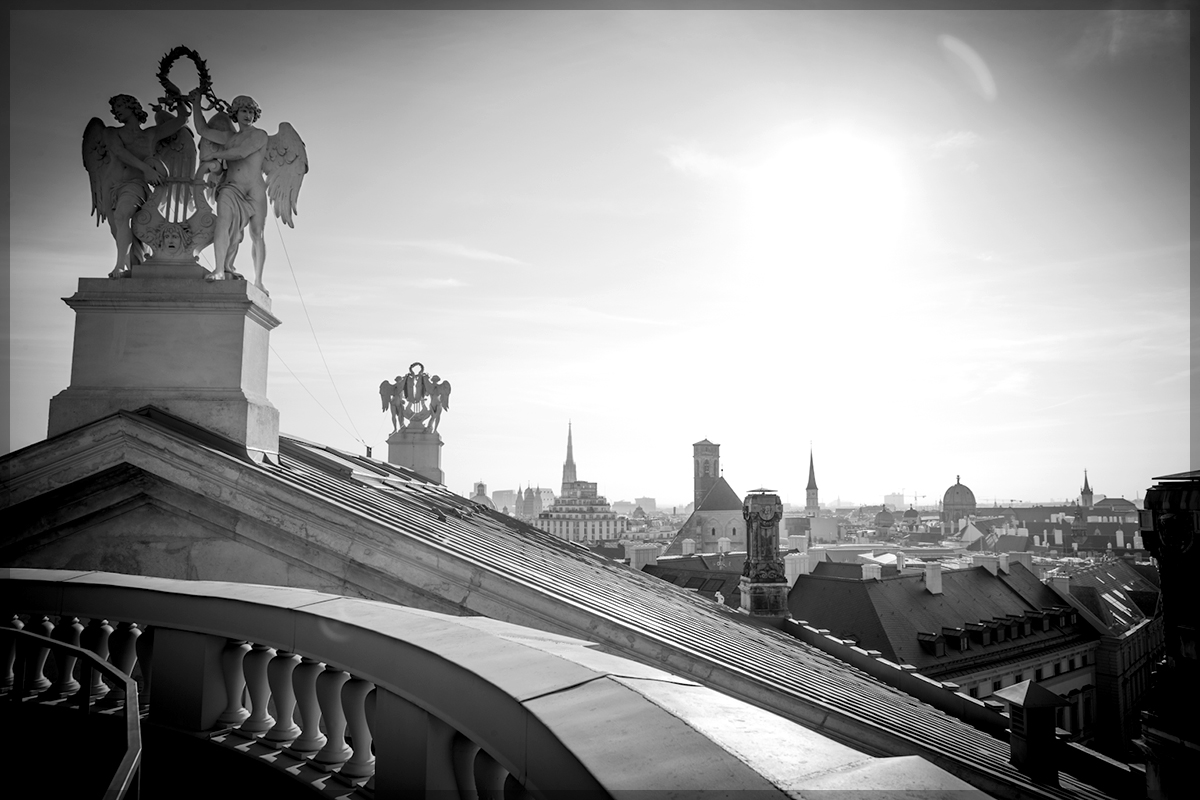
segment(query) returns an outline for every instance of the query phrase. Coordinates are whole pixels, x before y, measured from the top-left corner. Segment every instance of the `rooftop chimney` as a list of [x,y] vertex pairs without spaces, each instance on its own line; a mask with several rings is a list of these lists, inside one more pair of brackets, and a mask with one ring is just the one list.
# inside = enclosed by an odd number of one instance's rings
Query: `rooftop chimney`
[[896,551],[895,555],[896,557],[896,564],[898,572],[903,572],[905,565],[906,557],[904,551]]
[[940,595],[943,593],[942,586],[942,566],[940,562],[928,562],[925,566],[925,576],[926,588],[932,595]]
[[720,537],[717,542],[717,553],[727,553],[731,552],[731,546],[732,540],[728,537]]
[[795,552],[797,553],[788,553],[784,558],[785,575],[789,588],[793,586],[800,575],[807,574],[807,564],[808,558],[807,553]]
[[801,534],[799,535],[792,535],[788,537],[789,549],[803,553],[807,552],[809,537],[806,535]]
[[1010,564],[1021,563],[1029,572],[1033,573],[1033,554],[1030,552],[1015,552],[1008,554],[1009,558]]
[[1010,760],[1019,770],[1039,782],[1058,785],[1058,764],[1061,757],[1056,746],[1056,708],[1070,705],[1055,693],[1032,681],[1028,680],[994,692],[994,696],[1008,702],[1010,715]]
[[882,574],[882,565],[875,563],[862,563],[862,576],[864,580],[881,580]]
[[632,547],[631,560],[630,565],[635,570],[641,571],[644,566],[651,565],[656,565],[658,556],[660,552],[658,544],[648,543],[646,544],[637,544]]
[[998,556],[987,554],[977,554],[973,556],[972,562],[973,566],[984,566],[994,577],[998,572]]
[[696,551],[696,541],[690,538],[684,538],[681,543],[683,555],[693,555]]
[[1008,553],[1003,553],[998,555],[998,565],[999,571],[1009,575],[1010,572],[1010,557]]

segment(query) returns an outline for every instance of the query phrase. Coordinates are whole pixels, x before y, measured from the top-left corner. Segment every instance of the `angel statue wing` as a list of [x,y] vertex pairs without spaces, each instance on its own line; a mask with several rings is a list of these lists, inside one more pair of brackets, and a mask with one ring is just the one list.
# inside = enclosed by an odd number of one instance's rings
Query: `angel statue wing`
[[449,410],[449,401],[451,389],[451,385],[449,381],[442,380],[438,388],[440,396],[440,405],[442,409]]
[[82,158],[90,180],[92,203],[91,213],[95,216],[97,225],[106,220],[113,207],[113,193],[121,175],[121,167],[116,157],[109,151],[107,128],[99,118],[93,117],[85,128],[82,145]]
[[263,162],[263,169],[267,182],[267,191],[277,218],[281,218],[289,227],[294,227],[292,218],[297,212],[297,201],[303,179],[308,170],[308,160],[305,145],[290,123],[282,122],[277,133],[269,137],[266,156]]
[[382,403],[382,411],[387,411],[392,399],[394,388],[393,384],[386,380],[379,385],[379,391]]

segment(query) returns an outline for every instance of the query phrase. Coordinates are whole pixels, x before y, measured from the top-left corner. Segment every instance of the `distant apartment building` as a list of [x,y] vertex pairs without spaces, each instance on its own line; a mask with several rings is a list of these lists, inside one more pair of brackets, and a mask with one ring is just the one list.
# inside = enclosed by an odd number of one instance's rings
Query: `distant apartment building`
[[1120,730],[1124,720],[1102,710],[1098,700],[1097,665],[1100,635],[1078,611],[1032,572],[1029,553],[1004,556],[976,555],[974,568],[946,571],[936,561],[917,571],[858,564],[821,561],[796,579],[788,598],[791,614],[840,638],[853,640],[860,648],[878,651],[890,662],[912,665],[927,678],[958,684],[969,696],[986,699],[1002,688],[1032,679],[1067,700],[1058,722],[1077,741],[1089,742],[1103,730]]
[[634,505],[643,509],[646,514],[651,516],[657,513],[656,499],[652,497],[639,497],[634,499]]
[[605,498],[598,494],[597,482],[578,481],[573,454],[573,436],[569,425],[566,461],[563,466],[563,475],[560,496],[538,513],[534,522],[538,528],[562,539],[579,542],[593,542],[619,539],[625,534],[627,527],[627,518],[614,512]]

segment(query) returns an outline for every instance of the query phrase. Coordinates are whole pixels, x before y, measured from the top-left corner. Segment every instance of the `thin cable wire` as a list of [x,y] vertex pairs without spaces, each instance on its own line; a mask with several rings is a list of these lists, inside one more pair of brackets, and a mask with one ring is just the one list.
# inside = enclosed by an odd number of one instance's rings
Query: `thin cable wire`
[[[345,427],[319,400],[284,360],[273,346],[269,344],[270,350],[278,360],[292,376],[297,383],[332,420],[345,432],[350,436],[366,446],[366,443],[349,431]],[[202,251],[200,254],[206,263],[209,263],[210,269],[214,269],[208,259],[206,253]]]
[[326,371],[336,395],[351,426],[354,430],[354,435],[357,441],[366,446],[366,442],[362,439],[342,398],[327,363],[301,291],[299,286],[298,281],[279,226],[278,217],[275,217],[275,225],[292,277],[315,343]]
[[333,414],[326,409],[316,397],[291,369],[278,353],[273,346],[269,345],[271,351],[279,361],[298,383],[309,395],[324,412],[344,431],[352,437],[355,436],[340,423]]

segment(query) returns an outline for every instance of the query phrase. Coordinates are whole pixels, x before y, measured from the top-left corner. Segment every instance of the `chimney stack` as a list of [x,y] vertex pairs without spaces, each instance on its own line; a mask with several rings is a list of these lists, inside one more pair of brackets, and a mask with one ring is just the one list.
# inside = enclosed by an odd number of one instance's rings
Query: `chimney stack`
[[998,554],[998,569],[1005,574],[1010,574],[1010,555],[1007,553]]
[[1123,530],[1116,530],[1116,545],[1118,549],[1125,549],[1125,538]]
[[864,580],[881,580],[882,574],[882,565],[875,563],[862,563],[862,576]]
[[799,575],[806,574],[807,557],[807,553],[788,553],[784,558],[785,575],[789,588],[793,587]]
[[681,541],[682,551],[682,555],[691,555],[695,554],[696,548],[696,541],[690,538],[685,538]]
[[1021,563],[1028,571],[1033,572],[1033,554],[1030,552],[1014,552],[1009,554],[1010,565],[1014,563]]
[[727,553],[731,552],[731,539],[728,537],[720,537],[717,542],[717,553]]
[[1010,718],[1010,762],[1035,781],[1058,786],[1058,765],[1060,758],[1056,737],[1056,708],[1070,705],[1055,693],[1032,681],[1027,680],[994,692],[993,696],[1008,703]]
[[994,577],[998,572],[998,556],[987,554],[978,554],[973,556],[972,561],[973,566],[984,566]]
[[644,566],[651,565],[656,565],[659,552],[659,548],[657,544],[649,543],[647,544],[637,544],[632,547],[631,560],[631,566],[634,570],[641,571]]
[[808,551],[808,546],[809,536],[801,534],[799,535],[790,535],[788,538],[789,549],[804,553]]
[[896,564],[898,572],[903,572],[905,568],[906,557],[904,551],[896,551]]
[[926,588],[932,595],[939,595],[943,594],[942,585],[942,566],[940,562],[928,562],[925,566],[925,576]]

